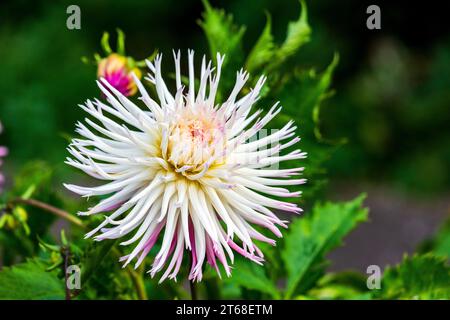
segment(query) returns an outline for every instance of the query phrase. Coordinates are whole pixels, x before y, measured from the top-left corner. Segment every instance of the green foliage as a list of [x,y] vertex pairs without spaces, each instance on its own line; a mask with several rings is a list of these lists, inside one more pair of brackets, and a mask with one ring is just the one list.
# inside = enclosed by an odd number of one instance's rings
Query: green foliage
[[51,299],[64,299],[65,295],[64,286],[64,282],[56,276],[56,272],[47,272],[43,263],[37,259],[29,259],[27,262],[15,265],[16,266],[4,268],[0,273],[0,299],[17,299],[21,300],[32,299],[38,300]]
[[15,176],[12,187],[3,194],[4,203],[0,203],[0,210],[4,213],[0,215],[0,237],[8,245],[8,249],[4,256],[3,265],[10,265],[14,259],[14,255],[18,253],[24,256],[32,256],[38,252],[38,245],[35,238],[44,235],[55,219],[53,216],[46,214],[42,215],[43,210],[22,204],[21,199],[27,199],[31,197],[39,198],[42,201],[58,205],[59,201],[55,193],[51,187],[53,170],[43,161],[31,161],[23,166]]
[[322,277],[312,289],[308,291],[305,296],[297,296],[298,299],[305,297],[316,299],[353,299],[364,300],[370,298],[370,292],[368,292],[365,275],[356,272],[346,271],[348,272],[332,273],[328,273]]
[[309,181],[307,185],[302,187],[304,199],[311,199],[316,192],[324,185],[325,179],[325,163],[329,158],[332,153],[343,141],[335,142],[327,141],[323,136],[320,129],[320,109],[322,104],[332,93],[330,89],[333,74],[338,62],[338,57],[336,54],[331,63],[321,74],[312,69],[307,71],[296,71],[283,85],[279,92],[275,93],[283,104],[283,114],[275,120],[275,126],[279,126],[291,119],[295,119],[296,123],[299,127],[298,131],[301,138],[301,148],[309,153],[307,159],[298,162],[298,166],[306,166],[305,174]]
[[362,195],[350,202],[337,204],[333,203],[320,204],[315,206],[312,213],[303,218],[297,220],[291,224],[290,229],[285,241],[285,247],[282,253],[282,257],[287,271],[287,285],[286,298],[292,297],[298,286],[309,279],[316,278],[318,273],[322,273],[324,266],[324,255],[331,250],[341,244],[344,236],[354,228],[357,224],[366,220],[368,211],[361,206],[366,195]]
[[209,4],[208,0],[202,0],[205,8],[203,15],[203,20],[199,21],[208,41],[211,57],[216,60],[216,53],[226,54],[226,57],[223,64],[224,68],[221,79],[221,90],[228,90],[234,83],[234,75],[236,71],[243,63],[243,56],[242,39],[245,31],[245,27],[240,27],[234,24],[232,16],[225,13],[224,10],[215,9]]
[[224,98],[234,84],[236,70],[241,67],[244,60],[247,70],[253,74],[243,91],[251,90],[252,86],[262,73],[268,78],[262,93],[263,97],[257,107],[268,109],[275,101],[280,101],[283,107],[282,111],[271,123],[271,128],[280,128],[293,118],[299,127],[297,131],[302,140],[300,148],[308,152],[308,159],[290,162],[289,166],[306,166],[305,176],[309,181],[308,185],[302,187],[303,196],[301,200],[292,198],[293,201],[307,201],[313,198],[325,185],[325,164],[332,153],[343,141],[329,141],[323,137],[320,128],[320,107],[324,100],[331,96],[330,87],[333,73],[339,61],[337,53],[327,68],[323,72],[319,73],[312,68],[305,70],[301,69],[294,64],[286,68],[284,63],[289,57],[293,57],[304,44],[308,42],[311,30],[308,23],[307,8],[305,2],[301,1],[301,13],[298,20],[289,23],[284,42],[280,44],[275,43],[272,33],[272,21],[269,13],[266,14],[267,18],[266,24],[261,34],[245,59],[242,48],[244,28],[234,24],[231,16],[227,16],[223,10],[212,8],[208,2],[204,1],[205,11],[203,15],[203,19],[200,23],[206,35],[212,56],[217,52],[225,53],[226,57],[222,74],[219,90],[219,99]]
[[247,58],[246,66],[248,71],[252,72],[259,69],[264,66],[265,72],[269,73],[274,71],[281,66],[282,63],[297,52],[299,48],[310,40],[311,29],[308,23],[307,8],[304,0],[300,1],[302,9],[300,17],[295,21],[290,22],[287,29],[287,34],[285,40],[281,45],[277,45],[274,40],[271,30],[271,18],[268,12],[266,25],[258,40],[251,51]]
[[[350,177],[354,180],[373,180],[391,184],[409,193],[423,197],[444,195],[450,187],[450,133],[448,126],[450,115],[447,111],[450,94],[448,90],[442,90],[444,86],[448,88],[450,83],[450,50],[449,41],[445,40],[442,44],[431,45],[425,57],[407,47],[401,42],[391,39],[385,39],[374,46],[367,63],[346,83],[342,83],[338,94],[333,100],[333,104],[337,108],[330,109],[326,117],[327,131],[348,138],[349,145],[339,150],[328,165],[334,176]],[[352,161],[352,167],[347,164]]]
[[93,255],[98,252],[106,249],[105,246],[110,246],[106,243],[102,243],[102,248],[92,250],[89,246],[86,250],[86,254],[81,256],[79,262],[81,266],[81,278],[82,288],[77,297],[80,299],[117,299],[121,300],[138,299],[135,288],[133,286],[133,282],[127,269],[123,269],[121,265],[118,261],[119,255],[113,254],[114,248],[110,250],[110,253],[106,256],[100,252],[101,258],[97,258]]
[[43,189],[44,193],[46,188],[51,181],[52,171],[48,164],[42,161],[34,161],[28,163],[23,166],[19,172],[15,175],[14,180],[14,185],[11,191],[14,195],[23,197],[24,198],[28,198],[32,196],[35,191],[39,191],[39,189]]
[[302,9],[301,14],[298,20],[290,22],[288,26],[287,34],[286,38],[280,47],[276,51],[276,58],[270,66],[269,68],[272,69],[280,64],[286,60],[291,56],[296,53],[299,48],[310,40],[311,29],[308,23],[307,7],[306,6],[305,1],[301,0]]
[[[210,47],[211,57],[216,57],[216,53],[226,54],[231,59],[236,59],[236,57],[242,57],[243,54],[242,49],[242,38],[245,31],[245,27],[239,27],[233,23],[233,19],[231,15],[227,15],[223,10],[219,10],[211,7],[207,0],[203,0],[205,11],[203,15],[203,21],[198,22],[203,29],[207,38]],[[224,61],[224,67],[226,64]]]
[[270,295],[268,297],[275,299],[280,298],[280,294],[277,288],[275,283],[266,275],[265,266],[261,266],[254,263],[250,263],[242,259],[237,259],[235,262],[232,278],[229,279],[230,282],[234,284],[250,290],[255,290],[262,293]]
[[[268,78],[257,106],[266,110],[279,100],[284,108],[271,124],[271,129],[278,129],[290,120],[295,120],[302,141],[301,148],[309,153],[306,160],[291,162],[288,166],[304,166],[308,184],[302,187],[306,213],[293,221],[276,248],[258,243],[265,256],[265,265],[261,266],[237,256],[231,277],[220,281],[206,266],[204,282],[198,285],[200,294],[206,298],[277,299],[448,299],[450,295],[449,283],[450,223],[445,224],[434,238],[422,246],[420,252],[428,254],[406,257],[401,264],[387,269],[383,277],[381,291],[368,291],[366,284],[366,275],[354,272],[327,273],[327,254],[342,243],[345,236],[360,223],[367,220],[368,210],[362,207],[365,194],[351,201],[338,203],[319,201],[318,192],[325,183],[326,161],[342,142],[329,139],[325,136],[332,129],[352,126],[336,119],[324,125],[322,107],[333,94],[331,84],[339,59],[337,53],[327,67],[318,69],[308,66],[299,58],[311,36],[306,3],[300,0],[300,17],[287,25],[283,41],[276,41],[277,28],[273,24],[270,12],[266,12],[266,23],[253,46],[244,45],[245,26],[239,25],[227,12],[212,7],[207,0],[203,0],[205,10],[199,23],[206,36],[212,58],[219,52],[226,55],[222,71],[218,100],[223,99],[234,84],[236,71],[244,66],[252,74],[243,92],[247,94],[261,74]],[[12,186],[2,197],[0,208],[0,244],[6,249],[1,252],[3,269],[0,273],[0,299],[61,299],[65,298],[63,264],[67,262],[81,266],[82,290],[71,293],[77,299],[145,299],[146,295],[153,299],[185,299],[190,297],[182,284],[170,281],[161,284],[143,272],[149,269],[148,261],[135,271],[131,266],[123,268],[117,260],[128,252],[113,241],[96,242],[83,239],[84,227],[66,228],[67,236],[63,231],[59,242],[50,228],[56,218],[42,209],[14,201],[18,198],[27,199],[33,198],[73,213],[87,205],[60,192],[61,177],[53,178],[58,166],[41,161],[30,161],[14,175]],[[61,37],[60,9],[46,12],[46,24],[29,22],[10,39],[8,28],[0,28],[0,38],[11,41],[0,54],[5,81],[0,86],[1,92],[18,92],[14,95],[1,97],[2,114],[13,156],[19,166],[30,157],[61,161],[66,141],[54,137],[69,136],[65,133],[80,116],[75,106],[81,97],[92,96],[93,88],[85,85],[96,74],[67,61],[79,61],[78,57],[88,52],[87,37],[75,35]],[[433,89],[441,86],[448,74],[448,49],[443,48],[425,91],[415,92],[404,81],[410,66],[393,61],[384,68],[375,68],[375,75],[363,76],[350,90],[355,93],[350,100],[362,108],[373,108],[365,117],[356,121],[358,130],[366,133],[363,140],[375,149],[381,148],[385,120],[378,115],[379,106],[395,100],[399,91],[409,96],[406,102],[413,115],[405,116],[394,108],[390,114],[405,130],[421,129],[424,121],[429,125],[436,123],[435,117],[425,118],[422,102],[427,106],[446,106],[446,96],[436,98]],[[445,183],[445,169],[437,155],[444,153],[447,158],[446,144],[432,157],[418,149],[417,161],[400,162],[398,172],[405,180],[417,178],[417,172],[429,176],[427,170],[416,170],[423,164],[435,168],[433,175]],[[125,34],[118,28],[116,52],[125,55]],[[104,33],[100,43],[105,54],[112,54],[108,33]],[[102,217],[92,217],[83,220],[88,229]],[[185,279],[188,261],[184,261],[178,279]],[[353,170],[360,163],[345,161],[345,166]],[[145,63],[128,58],[140,68]],[[65,61],[59,59],[61,51],[67,53]],[[438,122],[443,127],[449,122],[444,118]],[[59,45],[49,47],[44,43],[55,43]]]
[[279,93],[281,100],[285,109],[284,112],[291,117],[297,118],[301,127],[302,136],[306,136],[310,141],[314,138],[323,139],[319,129],[320,106],[323,101],[330,96],[330,87],[333,73],[339,61],[338,55],[335,55],[332,61],[326,69],[321,73],[317,74],[315,70],[301,71],[295,72]]
[[448,299],[450,296],[450,267],[447,259],[428,254],[424,255],[415,255],[411,257],[405,256],[403,262],[394,267],[387,268],[383,275],[381,289],[374,294],[374,298],[385,299]]
[[423,253],[431,252],[435,255],[446,257],[450,260],[450,217],[445,222],[440,228],[433,238],[426,241],[419,246],[418,252]]
[[[342,243],[342,239],[358,224],[366,220],[368,211],[361,206],[366,195],[362,195],[349,202],[317,204],[311,213],[303,217],[297,219],[291,224],[286,236],[280,247],[273,250],[263,247],[267,260],[264,267],[259,266],[244,260],[238,259],[231,278],[226,282],[250,290],[256,291],[270,298],[298,298],[302,297],[329,298],[361,298],[366,294],[365,287],[365,280],[362,280],[362,275],[351,273],[332,275],[325,275],[325,268],[328,264],[324,256]],[[279,285],[280,280],[286,280],[286,286],[283,290]]]
[[272,58],[276,49],[275,48],[274,40],[271,31],[271,17],[269,13],[266,13],[267,19],[265,27],[258,40],[249,54],[246,61],[246,69],[250,73],[260,68],[264,65],[268,63]]
[[95,243],[87,250],[86,255],[83,261],[82,270],[82,278],[84,283],[87,283],[92,276],[96,270],[101,264],[112,248],[117,241],[104,241],[100,243]]

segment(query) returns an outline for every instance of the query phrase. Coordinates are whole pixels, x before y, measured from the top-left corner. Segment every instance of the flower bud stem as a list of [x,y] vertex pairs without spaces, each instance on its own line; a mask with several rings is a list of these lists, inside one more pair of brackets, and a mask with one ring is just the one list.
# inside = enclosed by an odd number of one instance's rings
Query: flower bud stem
[[46,211],[51,213],[72,223],[82,228],[84,228],[85,227],[80,219],[72,215],[68,212],[48,204],[34,199],[15,198],[15,199],[11,201],[12,204],[17,203],[19,203],[32,206]]

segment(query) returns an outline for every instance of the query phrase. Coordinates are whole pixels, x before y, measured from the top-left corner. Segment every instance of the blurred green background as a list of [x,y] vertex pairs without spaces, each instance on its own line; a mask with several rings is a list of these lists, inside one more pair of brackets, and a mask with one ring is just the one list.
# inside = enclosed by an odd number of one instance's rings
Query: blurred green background
[[[413,8],[407,1],[379,2],[382,13],[382,31],[366,29],[367,3],[358,0],[342,2],[323,0],[308,1],[309,21],[313,29],[312,42],[301,49],[296,58],[306,67],[315,66],[324,69],[337,51],[340,55],[340,62],[334,77],[335,96],[324,103],[321,114],[324,136],[331,140],[346,139],[347,143],[337,150],[327,164],[329,183],[327,192],[332,199],[340,199],[367,190],[372,223],[357,230],[348,241],[350,245],[333,253],[336,268],[351,267],[362,268],[373,260],[380,264],[398,262],[403,251],[413,250],[416,244],[431,234],[448,214],[450,193],[450,35],[445,12],[439,3]],[[127,54],[139,60],[148,56],[155,48],[170,56],[172,48],[193,48],[199,53],[208,53],[206,41],[197,22],[203,9],[201,1],[154,0],[150,1],[38,1],[2,1],[0,8],[0,58],[1,64],[0,91],[0,117],[5,129],[0,138],[0,145],[10,146],[10,153],[3,168],[8,179],[21,165],[32,159],[41,159],[49,162],[58,170],[60,179],[74,174],[63,162],[66,155],[67,136],[72,134],[75,122],[85,116],[77,104],[99,94],[94,81],[97,68],[82,63],[80,58],[100,51],[99,40],[103,31],[113,32],[119,26],[127,35]],[[265,24],[265,9],[271,13],[274,36],[278,40],[283,39],[287,22],[297,18],[300,4],[295,0],[230,1],[211,1],[212,5],[223,8],[234,16],[236,22],[247,26],[245,37],[249,50]],[[72,3],[81,7],[81,30],[67,30],[66,25],[66,9]]]

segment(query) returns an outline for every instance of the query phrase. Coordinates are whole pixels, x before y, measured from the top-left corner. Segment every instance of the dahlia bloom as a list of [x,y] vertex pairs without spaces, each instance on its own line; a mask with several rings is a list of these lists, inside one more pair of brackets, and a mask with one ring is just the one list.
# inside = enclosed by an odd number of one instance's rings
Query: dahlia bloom
[[[0,146],[0,167],[2,164],[2,158],[4,158],[8,153],[8,149],[4,146]],[[5,179],[4,175],[0,172],[0,194],[3,190],[4,184],[5,183]],[[3,127],[0,121],[0,134],[3,130]]]
[[137,92],[137,88],[132,76],[133,72],[138,78],[141,78],[141,73],[139,69],[131,65],[131,60],[127,59],[127,57],[120,55],[116,53],[113,53],[99,61],[98,65],[97,76],[99,79],[104,78],[110,85],[116,89],[122,94],[126,96],[132,96]]
[[66,163],[83,171],[92,177],[109,182],[97,187],[85,187],[67,184],[68,189],[84,197],[105,196],[100,202],[79,215],[90,215],[109,212],[101,224],[85,236],[99,240],[123,238],[133,232],[121,245],[135,244],[130,254],[121,258],[125,266],[137,257],[135,267],[139,266],[159,239],[161,244],[150,271],[151,277],[165,268],[161,279],[176,279],[186,249],[191,255],[190,281],[201,281],[202,269],[205,262],[215,268],[220,276],[220,263],[228,277],[236,252],[260,265],[265,259],[255,240],[275,245],[275,241],[259,232],[254,225],[266,228],[278,237],[283,236],[277,227],[288,227],[271,210],[277,210],[295,213],[301,212],[297,205],[269,197],[297,197],[301,192],[291,192],[281,185],[300,185],[306,180],[291,178],[302,173],[304,168],[278,169],[277,164],[283,161],[305,158],[306,154],[298,149],[282,156],[278,152],[300,141],[295,135],[296,128],[291,120],[280,130],[261,137],[257,135],[281,110],[277,103],[265,115],[258,117],[263,111],[251,112],[266,79],[262,76],[251,91],[238,99],[238,95],[248,79],[248,73],[241,70],[237,73],[235,86],[226,100],[220,104],[215,101],[224,57],[218,54],[215,69],[203,57],[198,87],[195,91],[194,52],[189,50],[188,66],[189,78],[187,94],[181,79],[180,53],[174,53],[176,94],[172,95],[162,77],[161,64],[162,56],[158,55],[153,63],[148,61],[149,73],[146,79],[155,86],[159,102],[152,99],[138,78],[133,76],[146,109],[141,109],[103,78],[97,83],[107,99],[107,104],[97,100],[80,105],[96,122],[86,118],[86,124],[78,123],[76,131],[84,138],[73,140],[68,149],[73,158],[67,158]]

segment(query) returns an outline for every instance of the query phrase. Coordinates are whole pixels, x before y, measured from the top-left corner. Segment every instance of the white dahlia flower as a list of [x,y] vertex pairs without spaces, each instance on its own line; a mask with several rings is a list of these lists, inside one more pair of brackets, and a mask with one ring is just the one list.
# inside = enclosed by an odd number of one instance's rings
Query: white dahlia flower
[[256,230],[253,225],[265,227],[278,237],[282,236],[277,226],[286,227],[286,222],[279,219],[272,210],[300,213],[301,209],[296,205],[269,197],[294,197],[300,194],[279,186],[303,184],[306,179],[289,179],[302,173],[303,168],[278,170],[277,164],[287,160],[305,158],[306,154],[298,150],[279,156],[280,151],[298,142],[292,120],[279,130],[263,136],[258,135],[281,110],[277,103],[261,118],[262,109],[251,114],[251,108],[258,98],[266,77],[259,78],[253,90],[239,98],[239,94],[248,78],[248,73],[241,70],[237,73],[236,84],[226,100],[220,104],[215,101],[224,57],[218,54],[216,69],[203,56],[199,81],[195,80],[193,51],[189,51],[188,68],[188,89],[185,95],[180,70],[180,53],[174,53],[176,94],[172,95],[162,77],[160,54],[153,62],[147,61],[149,72],[147,79],[155,88],[159,103],[152,99],[138,78],[133,76],[146,109],[140,108],[103,79],[97,82],[108,103],[88,100],[85,105],[79,105],[97,121],[86,118],[84,123],[77,123],[77,131],[83,138],[73,140],[68,149],[72,156],[66,162],[93,177],[108,182],[98,187],[65,186],[70,190],[84,197],[104,196],[99,203],[80,215],[89,215],[110,212],[99,226],[87,234],[86,238],[96,235],[95,240],[123,238],[134,233],[120,245],[135,245],[130,254],[121,258],[125,266],[137,257],[136,267],[140,265],[159,239],[161,244],[150,271],[151,276],[165,268],[161,281],[167,278],[174,279],[179,271],[185,250],[190,251],[191,258],[190,281],[201,281],[204,260],[219,272],[219,262],[228,276],[235,252],[261,265],[263,261],[263,254],[253,240],[257,240],[275,245],[275,241]]

